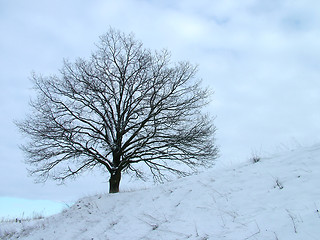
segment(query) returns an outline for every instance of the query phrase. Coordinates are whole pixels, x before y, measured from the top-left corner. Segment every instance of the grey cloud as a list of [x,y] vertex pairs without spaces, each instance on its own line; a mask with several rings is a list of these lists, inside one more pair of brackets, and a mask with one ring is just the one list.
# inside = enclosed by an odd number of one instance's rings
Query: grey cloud
[[51,183],[43,187],[32,184],[32,179],[27,178],[22,157],[16,145],[22,141],[12,123],[13,118],[22,118],[27,111],[31,85],[28,79],[32,70],[45,74],[57,73],[63,58],[87,57],[94,48],[95,43],[110,25],[126,32],[133,32],[149,49],[167,48],[172,51],[173,60],[188,60],[199,65],[199,77],[214,90],[213,102],[210,106],[218,127],[217,138],[221,147],[222,161],[229,162],[244,161],[251,153],[252,149],[262,149],[268,152],[281,143],[288,143],[293,137],[304,144],[320,141],[320,132],[318,108],[320,101],[319,63],[320,49],[319,43],[320,32],[319,17],[316,10],[320,7],[318,1],[266,1],[210,0],[190,1],[147,1],[125,0],[123,1],[97,1],[93,2],[81,1],[9,1],[8,5],[1,3],[0,27],[5,33],[0,40],[1,59],[0,57],[0,110],[1,114],[0,127],[0,169],[16,169],[17,175],[13,177],[1,170],[0,181],[8,183],[1,190],[0,195],[8,195],[32,197],[64,198],[64,194],[69,196],[78,194],[92,185],[96,186],[95,191],[104,191],[106,183],[102,176],[97,179],[90,175],[75,183],[60,188]]

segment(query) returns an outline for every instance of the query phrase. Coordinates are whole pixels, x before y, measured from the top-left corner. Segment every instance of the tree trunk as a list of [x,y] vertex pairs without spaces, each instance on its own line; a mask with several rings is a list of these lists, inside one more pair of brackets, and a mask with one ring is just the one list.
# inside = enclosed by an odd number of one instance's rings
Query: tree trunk
[[111,175],[109,181],[109,193],[117,193],[119,192],[119,188],[121,177],[121,171],[117,170],[117,171],[111,173]]

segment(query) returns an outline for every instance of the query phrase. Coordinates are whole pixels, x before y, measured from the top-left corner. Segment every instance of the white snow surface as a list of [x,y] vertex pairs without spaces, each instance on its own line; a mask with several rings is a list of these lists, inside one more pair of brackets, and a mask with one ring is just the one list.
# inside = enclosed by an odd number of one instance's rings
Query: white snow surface
[[81,199],[68,209],[59,214],[41,220],[18,223],[0,223],[0,239],[55,240],[70,239],[89,240],[106,240],[111,239],[131,240],[135,239],[150,240],[192,239],[201,240],[212,239],[217,240],[251,240],[255,239],[268,240],[320,240],[320,145],[292,151],[261,159],[258,163],[247,163],[223,169],[210,169],[199,175],[183,178],[173,182],[147,189],[130,192],[122,192],[115,194],[98,195]]

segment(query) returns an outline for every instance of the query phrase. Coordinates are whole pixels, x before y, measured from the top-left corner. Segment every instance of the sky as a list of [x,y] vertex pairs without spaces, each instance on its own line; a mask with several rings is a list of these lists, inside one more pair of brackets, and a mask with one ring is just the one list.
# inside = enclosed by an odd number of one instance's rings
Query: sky
[[[28,101],[34,96],[30,79],[32,71],[45,75],[56,74],[61,67],[64,59],[74,60],[78,57],[89,57],[101,35],[111,27],[126,33],[134,33],[136,38],[142,41],[145,47],[156,50],[165,48],[171,51],[173,61],[186,60],[199,65],[198,77],[202,79],[205,86],[209,86],[215,92],[208,110],[216,117],[215,122],[217,129],[216,137],[221,156],[217,161],[217,166],[226,166],[249,159],[254,154],[266,156],[285,149],[320,143],[320,79],[320,13],[320,2],[315,0],[197,0],[166,0],[162,1],[146,0],[110,0],[78,1],[2,0],[0,4],[0,142],[0,218],[18,214],[14,211],[27,212],[44,211],[49,213],[80,197],[97,193],[107,192],[108,175],[100,172],[93,172],[60,186],[52,181],[42,184],[35,184],[34,179],[29,176],[24,161],[24,157],[18,146],[25,142],[13,122],[24,118],[29,111]],[[137,182],[128,179],[120,187],[125,191],[138,186]]]

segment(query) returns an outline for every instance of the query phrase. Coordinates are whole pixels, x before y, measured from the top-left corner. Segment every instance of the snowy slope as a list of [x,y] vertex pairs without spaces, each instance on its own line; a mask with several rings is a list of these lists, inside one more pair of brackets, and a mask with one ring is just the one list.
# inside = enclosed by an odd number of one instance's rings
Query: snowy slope
[[[241,240],[251,239],[274,240],[315,240],[320,239],[320,145],[289,152],[268,158],[264,158],[258,163],[246,163],[229,169],[217,170],[213,169],[199,175],[181,179],[177,181],[152,188],[133,192],[125,192],[117,194],[96,196],[81,199],[75,205],[61,213],[37,222],[0,224],[0,238],[17,239],[47,240],[54,239],[92,239],[96,240],[117,239],[121,240],[144,239],[195,239],[199,240],[212,239]],[[14,236],[8,237],[14,232]]]

